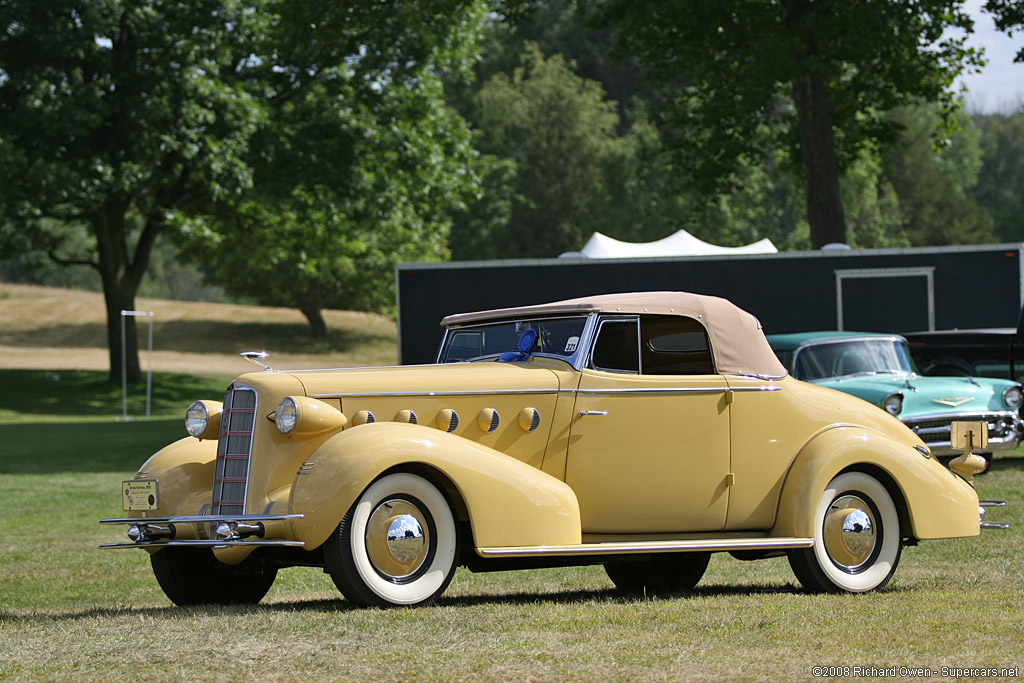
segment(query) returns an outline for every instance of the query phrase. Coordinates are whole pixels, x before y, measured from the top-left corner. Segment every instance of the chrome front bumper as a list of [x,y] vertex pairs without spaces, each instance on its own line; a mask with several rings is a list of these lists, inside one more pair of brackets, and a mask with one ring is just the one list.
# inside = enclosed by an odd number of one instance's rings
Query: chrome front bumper
[[988,426],[988,447],[984,450],[989,451],[1011,450],[1017,447],[1024,432],[1024,422],[1017,413],[1010,411],[964,413],[955,415],[943,414],[916,416],[902,421],[925,442],[934,455],[942,457],[961,453],[951,448],[951,423],[955,421],[979,421],[986,422]]
[[[200,515],[157,518],[153,517],[108,519],[100,520],[100,524],[111,525],[129,525],[128,535],[132,542],[100,545],[100,548],[136,548],[180,546],[220,548],[234,546],[304,547],[304,542],[270,538],[265,538],[268,523],[302,519],[303,514],[286,514],[282,515]],[[188,538],[178,538],[179,526],[194,525],[194,534],[190,533]]]
[[985,500],[979,502],[980,529],[997,529],[1006,530],[1010,528],[1010,523],[985,522],[986,508],[991,507],[1004,507],[1007,505],[1006,501],[993,501]]

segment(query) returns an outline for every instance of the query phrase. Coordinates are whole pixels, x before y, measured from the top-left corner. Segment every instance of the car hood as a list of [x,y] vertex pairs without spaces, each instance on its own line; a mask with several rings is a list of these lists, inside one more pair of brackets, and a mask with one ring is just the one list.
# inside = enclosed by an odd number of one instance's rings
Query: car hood
[[903,394],[903,409],[900,418],[917,415],[959,414],[1006,409],[1002,399],[1003,392],[1015,383],[1005,380],[977,377],[931,377],[912,374],[881,374],[877,375],[859,375],[818,381],[817,384],[855,395],[880,407],[884,397],[896,391]]
[[[307,395],[312,397],[373,395],[378,394],[414,394],[520,392],[555,391],[559,388],[558,374],[553,366],[557,361],[532,360],[518,363],[482,362],[386,367],[300,371],[289,373],[301,382]],[[569,366],[560,363],[562,368],[568,370]]]

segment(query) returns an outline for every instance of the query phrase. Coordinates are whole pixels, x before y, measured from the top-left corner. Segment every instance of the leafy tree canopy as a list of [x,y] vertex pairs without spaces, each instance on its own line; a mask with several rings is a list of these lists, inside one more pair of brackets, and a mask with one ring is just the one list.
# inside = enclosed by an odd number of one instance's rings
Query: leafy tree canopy
[[[947,113],[956,109],[952,85],[957,74],[980,63],[978,53],[965,46],[966,37],[947,32],[951,28],[971,29],[971,19],[961,10],[962,0],[924,0],[912,3],[894,0],[872,3],[840,3],[805,0],[720,0],[669,4],[658,0],[580,1],[600,25],[617,28],[617,55],[630,57],[642,66],[649,81],[660,86],[667,100],[660,117],[668,144],[676,151],[676,166],[688,179],[709,194],[730,185],[737,170],[763,159],[771,150],[788,149],[787,157],[803,175],[813,245],[847,238],[838,178],[866,148],[895,140],[897,129],[884,114],[897,106],[920,100],[940,102]],[[505,0],[502,7],[513,16],[523,16],[545,3],[534,0]],[[776,106],[780,94],[792,100],[793,108]]]
[[[231,208],[282,197],[293,198],[300,205],[361,182],[368,164],[354,161],[362,130],[339,130],[338,118],[359,118],[393,105],[390,91],[431,92],[430,75],[440,69],[467,70],[483,10],[471,0],[439,0],[435,2],[356,0],[343,3],[309,3],[272,0],[97,0],[85,4],[67,0],[6,0],[0,7],[0,202],[0,220],[20,232],[64,262],[90,264],[100,272],[106,297],[112,376],[120,376],[119,310],[130,309],[158,234],[199,216],[214,217],[207,227],[225,219]],[[79,253],[61,252],[60,233],[50,226],[80,224],[95,236],[95,248]],[[417,105],[430,118],[437,109],[422,96],[394,125],[417,128]],[[135,334],[128,334],[128,374],[139,374]]]

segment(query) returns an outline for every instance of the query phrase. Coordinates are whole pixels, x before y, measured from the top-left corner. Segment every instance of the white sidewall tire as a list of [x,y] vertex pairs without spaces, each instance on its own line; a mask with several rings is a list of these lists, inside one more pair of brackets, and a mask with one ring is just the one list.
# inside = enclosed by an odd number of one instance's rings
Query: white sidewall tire
[[[899,559],[902,542],[898,511],[887,489],[875,478],[862,472],[848,472],[835,477],[827,486],[820,499],[815,516],[815,536],[813,550],[818,567],[836,587],[849,592],[868,592],[885,584],[891,576]],[[831,504],[839,497],[848,492],[856,492],[869,499],[877,511],[882,537],[880,546],[873,562],[862,571],[852,574],[844,571],[835,565],[825,548],[823,527],[825,515]]]
[[[395,605],[413,605],[432,599],[446,587],[454,571],[457,558],[457,534],[455,520],[448,502],[442,493],[432,484],[421,477],[408,473],[395,473],[377,480],[362,495],[352,510],[350,550],[354,566],[363,584],[382,600]],[[374,509],[383,501],[398,494],[408,494],[422,503],[433,519],[435,530],[432,541],[435,545],[429,564],[421,575],[409,582],[400,584],[389,581],[379,574],[368,557],[365,539],[367,525]]]

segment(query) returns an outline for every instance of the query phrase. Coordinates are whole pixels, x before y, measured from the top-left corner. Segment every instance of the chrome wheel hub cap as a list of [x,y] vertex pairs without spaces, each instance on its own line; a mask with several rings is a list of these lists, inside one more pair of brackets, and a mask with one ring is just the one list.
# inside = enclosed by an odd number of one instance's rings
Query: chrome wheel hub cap
[[855,495],[845,495],[836,499],[825,514],[823,537],[825,548],[832,562],[845,572],[854,573],[861,569],[872,559],[879,539],[877,525],[872,508],[866,501]]
[[429,516],[414,503],[406,499],[396,498],[384,501],[371,513],[366,530],[365,541],[368,558],[378,573],[390,580],[398,582],[415,578],[428,559],[431,540],[428,520]]

